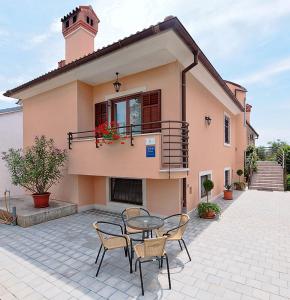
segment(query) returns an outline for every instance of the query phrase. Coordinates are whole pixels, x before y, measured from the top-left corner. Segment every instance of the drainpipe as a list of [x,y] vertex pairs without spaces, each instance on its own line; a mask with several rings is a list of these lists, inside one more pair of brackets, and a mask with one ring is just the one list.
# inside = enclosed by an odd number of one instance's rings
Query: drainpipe
[[[184,69],[182,71],[181,76],[182,74],[181,82],[182,86],[181,95],[181,99],[182,117],[182,121],[186,122],[186,73],[193,68],[198,64],[198,52],[194,52],[194,62]],[[186,208],[187,202],[187,195],[186,191],[187,187],[187,182],[186,178],[183,178],[182,186],[183,194],[183,208]],[[186,160],[184,156],[183,159],[183,167],[186,167]],[[183,153],[183,157],[186,153],[186,152],[185,150]],[[182,146],[185,148],[186,150],[186,146]]]

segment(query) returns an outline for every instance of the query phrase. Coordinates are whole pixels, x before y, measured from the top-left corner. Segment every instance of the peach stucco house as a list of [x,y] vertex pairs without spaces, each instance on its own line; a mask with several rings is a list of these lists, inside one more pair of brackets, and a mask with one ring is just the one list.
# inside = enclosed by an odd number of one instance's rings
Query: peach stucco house
[[[30,145],[36,135],[45,135],[53,138],[60,147],[68,149],[69,161],[64,180],[53,190],[53,197],[65,201],[77,203],[81,211],[92,207],[118,211],[130,205],[140,205],[157,214],[165,215],[182,211],[192,211],[205,195],[201,184],[206,178],[210,178],[216,183],[211,198],[218,197],[223,191],[225,183],[235,180],[236,170],[244,166],[244,152],[251,139],[258,135],[250,124],[250,106],[246,106],[246,89],[235,83],[224,81],[181,23],[176,17],[168,17],[162,22],[150,27],[94,52],[94,39],[98,31],[99,20],[91,6],[80,6],[62,18],[63,30],[65,41],[65,60],[59,62],[58,68],[18,87],[6,92],[6,96],[22,99],[23,107],[24,146]],[[120,133],[125,131],[129,137],[124,144],[117,142],[100,146],[96,141],[94,129],[96,125],[112,120],[117,121],[119,125],[127,127],[119,129]],[[116,91],[113,85],[119,72],[120,91]]]

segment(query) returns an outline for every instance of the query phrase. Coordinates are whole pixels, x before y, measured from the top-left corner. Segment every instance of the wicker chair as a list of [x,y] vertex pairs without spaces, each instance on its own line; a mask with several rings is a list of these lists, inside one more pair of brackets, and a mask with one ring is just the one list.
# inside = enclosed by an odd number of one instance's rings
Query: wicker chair
[[[131,257],[129,249],[130,243],[130,239],[128,235],[123,234],[123,229],[121,225],[104,221],[94,222],[93,227],[95,228],[101,242],[101,243],[97,256],[95,263],[96,265],[102,249],[103,247],[104,249],[98,269],[96,274],[96,278],[98,276],[103,260],[105,254],[107,250],[112,250],[122,248],[124,248],[125,254],[125,256],[128,256],[130,269],[130,273],[132,273],[132,264]],[[121,235],[102,230],[100,227],[101,224],[105,224],[110,225],[117,227],[119,227],[121,231]]]
[[165,230],[163,226],[162,228],[155,230],[155,232],[157,237],[165,236],[167,237],[167,241],[178,241],[181,250],[183,250],[181,242],[182,242],[184,246],[190,261],[191,261],[191,258],[183,237],[187,225],[190,218],[187,214],[175,214],[164,218],[164,221],[167,221],[175,217],[179,217],[179,225],[168,230]]
[[171,283],[169,265],[167,254],[166,254],[165,250],[166,236],[156,238],[148,239],[144,239],[144,243],[135,245],[134,248],[137,258],[135,264],[135,272],[137,268],[137,263],[139,264],[140,278],[141,283],[142,295],[144,295],[144,289],[142,273],[142,266],[141,268],[142,263],[153,261],[157,258],[159,262],[159,267],[162,267],[163,262],[163,258],[165,257],[167,265],[167,270],[169,285],[169,289],[171,289]]
[[126,208],[126,209],[122,211],[121,215],[124,226],[124,232],[129,235],[131,234],[142,233],[142,231],[138,230],[135,229],[128,226],[127,225],[126,221],[131,218],[144,215],[150,215],[149,211],[143,208],[137,207],[129,207],[131,208]]

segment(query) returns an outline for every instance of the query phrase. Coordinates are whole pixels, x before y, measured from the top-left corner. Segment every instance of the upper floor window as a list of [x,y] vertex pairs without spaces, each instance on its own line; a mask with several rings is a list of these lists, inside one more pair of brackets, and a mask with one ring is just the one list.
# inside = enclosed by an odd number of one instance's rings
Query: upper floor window
[[230,129],[231,125],[230,118],[226,113],[224,116],[224,144],[229,145],[230,145]]
[[[123,127],[123,134],[131,124],[135,125],[133,131],[137,134],[144,133],[160,132],[161,110],[161,90],[153,90],[155,91],[143,92],[145,93],[124,96],[117,99],[112,99],[108,105],[108,101],[95,104],[95,113],[96,127],[109,119],[116,122]],[[108,106],[110,107],[110,112],[108,112]]]

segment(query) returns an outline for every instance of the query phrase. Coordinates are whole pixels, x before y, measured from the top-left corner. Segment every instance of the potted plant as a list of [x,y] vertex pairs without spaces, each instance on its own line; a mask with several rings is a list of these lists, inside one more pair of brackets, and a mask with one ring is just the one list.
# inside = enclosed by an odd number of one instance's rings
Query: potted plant
[[213,203],[209,202],[209,193],[214,187],[214,182],[208,179],[203,182],[203,186],[206,192],[206,202],[203,202],[199,203],[198,208],[198,213],[199,217],[207,219],[213,219],[218,214],[220,214],[220,207],[215,203]]
[[225,185],[224,195],[224,199],[227,200],[233,200],[233,196],[232,185]]
[[48,139],[44,136],[35,138],[34,145],[23,150],[21,149],[9,149],[7,153],[3,153],[2,159],[6,161],[8,169],[11,175],[12,183],[17,186],[20,186],[33,193],[34,204],[36,208],[48,207],[50,194],[48,191],[51,187],[61,179],[62,175],[61,168],[64,167],[67,157],[66,150],[61,150],[55,147],[54,141],[52,139]]
[[239,181],[234,183],[236,189],[239,190],[245,190],[246,185],[245,184],[245,183],[241,181],[241,177],[244,173],[242,169],[238,169],[237,172],[236,172],[239,177]]

